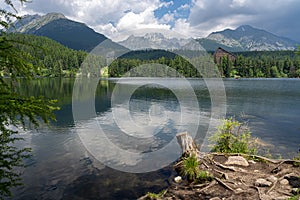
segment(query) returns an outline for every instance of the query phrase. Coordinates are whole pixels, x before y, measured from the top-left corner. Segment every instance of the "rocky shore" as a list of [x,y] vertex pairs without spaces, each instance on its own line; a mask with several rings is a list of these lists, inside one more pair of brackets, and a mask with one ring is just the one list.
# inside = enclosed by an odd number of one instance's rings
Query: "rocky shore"
[[[139,199],[166,199],[170,200],[177,199],[208,199],[212,200],[227,199],[242,199],[279,200],[291,199],[294,200],[299,200],[300,186],[300,160],[275,160],[264,157],[244,154],[233,154],[211,153],[203,154],[198,151],[190,137],[188,135],[181,134],[177,139],[183,150],[183,159],[192,154],[196,155],[199,170],[210,174],[211,179],[207,181],[191,181],[186,179],[186,177],[173,177],[173,181],[167,189],[158,195],[145,195]],[[174,166],[174,170],[178,171],[183,160],[179,160]]]

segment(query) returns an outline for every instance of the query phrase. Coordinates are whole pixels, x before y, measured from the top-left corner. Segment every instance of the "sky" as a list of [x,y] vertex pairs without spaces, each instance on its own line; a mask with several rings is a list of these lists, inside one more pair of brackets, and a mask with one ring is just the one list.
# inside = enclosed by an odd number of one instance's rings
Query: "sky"
[[[234,29],[241,25],[250,25],[254,27],[266,30],[280,36],[283,36],[300,42],[300,0],[83,0],[32,0],[31,3],[26,3],[22,5],[16,0],[14,2],[19,15],[32,14],[45,14],[51,12],[56,12],[64,14],[68,18],[84,23],[98,32],[114,40],[118,40],[125,39],[130,31],[141,29],[159,29],[171,31],[190,37],[205,37],[211,32],[223,30],[227,28]],[[1,1],[0,6],[5,8],[4,1]]]

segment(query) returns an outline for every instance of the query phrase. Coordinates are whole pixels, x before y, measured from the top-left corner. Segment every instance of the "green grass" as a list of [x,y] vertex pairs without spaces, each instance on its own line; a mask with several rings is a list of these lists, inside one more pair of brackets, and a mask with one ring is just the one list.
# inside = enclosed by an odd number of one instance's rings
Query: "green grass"
[[161,199],[165,194],[166,194],[167,190],[162,190],[161,192],[157,194],[155,193],[148,192],[146,195],[146,199],[153,200]]
[[199,182],[201,183],[214,180],[213,179],[213,177],[209,172],[205,171],[201,171],[199,167],[199,163],[196,156],[195,155],[191,155],[191,156],[184,158],[183,157],[182,167],[181,165],[180,175],[181,175],[186,178],[190,182]]
[[181,174],[182,176],[187,178],[188,180],[192,182],[192,181],[196,180],[197,177],[200,172],[199,166],[199,162],[197,160],[196,156],[194,155],[184,158],[182,165],[181,172]]

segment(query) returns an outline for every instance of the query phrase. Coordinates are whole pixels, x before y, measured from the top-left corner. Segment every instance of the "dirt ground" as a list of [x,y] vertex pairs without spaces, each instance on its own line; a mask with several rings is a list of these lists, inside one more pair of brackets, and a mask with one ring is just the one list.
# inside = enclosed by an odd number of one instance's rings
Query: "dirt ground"
[[[173,180],[170,186],[159,199],[166,199],[170,200],[185,199],[189,200],[192,199],[209,199],[213,200],[224,199],[241,200],[248,199],[275,200],[288,199],[298,191],[300,187],[300,162],[291,160],[274,160],[260,156],[234,155],[211,153],[200,157],[199,162],[199,169],[207,171],[214,176],[213,181],[200,184],[193,183],[183,180],[177,183]],[[228,164],[229,157],[234,159],[243,157],[248,164],[249,165],[237,164]]]

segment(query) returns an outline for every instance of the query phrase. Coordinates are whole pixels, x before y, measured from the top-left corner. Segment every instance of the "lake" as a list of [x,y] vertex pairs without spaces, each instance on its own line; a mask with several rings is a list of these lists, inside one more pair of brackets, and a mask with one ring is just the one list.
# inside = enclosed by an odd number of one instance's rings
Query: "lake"
[[[44,96],[48,98],[57,99],[61,109],[55,112],[57,120],[48,126],[43,125],[36,130],[29,130],[21,134],[25,140],[17,145],[31,147],[33,156],[25,161],[28,166],[24,171],[22,177],[25,185],[14,190],[14,199],[134,199],[145,194],[147,191],[158,192],[167,187],[173,174],[171,164],[181,153],[174,137],[178,132],[189,131],[204,148],[207,134],[214,130],[219,123],[219,119],[215,118],[214,111],[224,112],[227,117],[233,116],[248,123],[253,136],[258,137],[262,140],[273,155],[286,157],[290,158],[298,153],[300,141],[300,79],[224,79],[225,93],[222,93],[222,88],[211,89],[203,79],[196,79],[122,79],[100,80],[98,85],[93,89],[86,79],[73,95],[74,79],[45,78],[33,80],[29,83],[20,83],[19,92],[27,95]],[[225,95],[223,101],[217,103],[219,95]],[[89,89],[93,98],[89,96]]]

